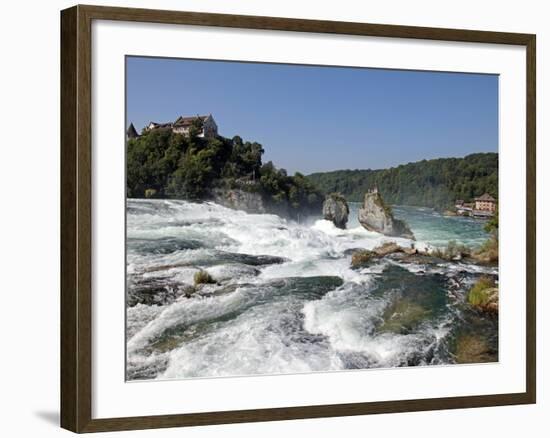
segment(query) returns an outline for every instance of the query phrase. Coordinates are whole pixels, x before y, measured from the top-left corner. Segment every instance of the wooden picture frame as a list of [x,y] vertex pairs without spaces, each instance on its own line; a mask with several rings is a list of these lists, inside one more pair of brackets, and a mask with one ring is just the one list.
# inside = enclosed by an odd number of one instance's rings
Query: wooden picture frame
[[[535,98],[536,84],[535,73],[536,35],[526,34],[341,22],[156,10],[86,6],[79,5],[61,12],[61,427],[76,432],[90,432],[281,420],[479,407],[536,403],[536,216]],[[527,223],[526,346],[526,391],[521,393],[424,399],[308,406],[170,415],[92,419],[92,412],[92,223],[92,158],[91,154],[92,108],[91,73],[92,69],[91,28],[93,20],[106,20],[302,32],[497,44],[525,46],[526,50],[526,86],[527,204],[526,219]]]

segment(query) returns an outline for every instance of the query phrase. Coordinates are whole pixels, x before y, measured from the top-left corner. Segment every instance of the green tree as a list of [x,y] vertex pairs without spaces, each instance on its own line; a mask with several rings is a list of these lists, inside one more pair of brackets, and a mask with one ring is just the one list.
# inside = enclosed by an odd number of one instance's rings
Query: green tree
[[194,142],[199,136],[202,133],[204,124],[203,121],[200,117],[195,117],[192,121],[188,131],[188,135],[191,142]]
[[162,195],[168,179],[177,167],[182,154],[185,150],[187,145],[184,137],[169,130],[160,129],[149,132],[135,139],[128,140],[127,145],[127,194],[131,197],[143,197],[146,189],[153,189]]
[[[238,187],[247,190],[259,192],[269,205],[277,206],[276,212],[285,211],[299,213],[303,210],[320,211],[323,195],[313,182],[299,172],[290,177],[284,169],[277,169],[272,162],[262,164],[264,149],[260,142],[244,142],[240,136],[229,139],[219,136],[215,138],[203,138],[199,136],[202,129],[201,120],[195,119],[187,136],[173,133],[171,129],[158,129],[143,132],[142,136],[127,141],[127,196],[132,197],[167,197],[196,200],[207,198],[214,187]],[[238,184],[238,180],[245,180],[246,184]]]
[[494,215],[485,225],[484,228],[486,232],[491,233],[496,237],[498,237],[499,221],[499,215],[498,204]]
[[337,171],[311,174],[307,178],[321,189],[322,193],[340,192],[350,201],[362,201],[365,192],[376,185],[388,203],[424,206],[440,209],[450,208],[456,199],[462,199],[468,202],[486,192],[496,198],[498,194],[498,153],[480,153],[469,155],[463,158],[449,158],[429,160],[424,160],[387,169],[375,170],[341,170]]

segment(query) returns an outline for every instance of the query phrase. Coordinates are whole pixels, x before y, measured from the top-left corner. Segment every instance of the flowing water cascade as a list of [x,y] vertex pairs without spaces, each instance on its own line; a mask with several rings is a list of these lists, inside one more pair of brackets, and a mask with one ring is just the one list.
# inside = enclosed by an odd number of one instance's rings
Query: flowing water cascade
[[[351,269],[351,254],[358,249],[372,249],[390,240],[409,248],[413,241],[391,238],[364,229],[357,222],[357,205],[352,204],[348,230],[337,229],[331,222],[312,217],[299,223],[273,215],[244,213],[214,204],[169,200],[127,200],[127,313],[126,317],[127,379],[160,379],[290,373],[369,368],[453,364],[457,362],[457,346],[465,339],[482,336],[484,361],[498,361],[498,320],[475,311],[465,303],[467,291],[481,274],[498,278],[498,269],[460,262],[406,263],[385,256],[362,269]],[[408,222],[417,238],[416,247],[421,249],[444,245],[452,239],[475,247],[487,238],[482,222],[466,218],[445,217],[429,209],[395,207],[395,216]],[[209,282],[194,286],[196,272],[209,273]]]

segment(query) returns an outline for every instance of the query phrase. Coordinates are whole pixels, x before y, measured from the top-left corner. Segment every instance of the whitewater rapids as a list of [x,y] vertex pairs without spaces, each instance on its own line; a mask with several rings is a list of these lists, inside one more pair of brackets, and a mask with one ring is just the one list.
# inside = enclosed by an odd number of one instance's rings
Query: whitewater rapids
[[[331,223],[315,217],[299,223],[273,215],[243,213],[214,204],[169,200],[128,200],[127,207],[126,376],[128,380],[231,376],[329,371],[366,368],[454,364],[453,341],[466,328],[465,321],[490,333],[489,341],[496,346],[496,324],[468,314],[463,308],[466,289],[479,274],[498,275],[496,269],[463,264],[442,263],[428,266],[401,263],[385,259],[359,271],[350,268],[351,255],[354,249],[372,249],[390,240],[409,247],[413,242],[406,239],[388,238],[351,222],[349,230],[339,230]],[[193,290],[194,274],[206,270],[216,282]],[[430,222],[430,227],[449,231],[442,220]],[[424,223],[417,216],[425,213],[417,209],[413,214],[411,225]],[[423,236],[429,232],[418,225],[413,231]],[[451,284],[458,276],[461,284],[450,293]],[[481,241],[484,234],[477,226],[474,238]],[[425,248],[434,242],[418,241],[416,247]],[[407,309],[407,320],[399,320],[401,309]]]

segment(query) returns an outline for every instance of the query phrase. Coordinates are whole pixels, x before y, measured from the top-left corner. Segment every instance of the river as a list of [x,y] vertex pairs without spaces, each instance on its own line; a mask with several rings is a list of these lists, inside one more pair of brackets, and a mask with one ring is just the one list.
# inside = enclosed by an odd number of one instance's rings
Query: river
[[[319,218],[309,218],[299,223],[268,214],[249,214],[213,204],[171,200],[131,200],[127,201],[127,247],[126,376],[128,380],[189,378],[313,372],[389,367],[438,365],[498,360],[498,319],[480,314],[465,303],[466,292],[480,275],[490,275],[498,279],[498,269],[459,262],[406,263],[384,258],[362,269],[351,269],[351,253],[358,248],[372,249],[391,239],[409,247],[413,242],[406,239],[392,239],[364,229],[356,222],[358,204],[352,204],[348,229],[342,230]],[[443,246],[451,239],[472,246],[479,245],[487,238],[482,222],[468,218],[445,217],[429,209],[409,207],[393,207],[396,217],[406,220],[417,238],[415,245],[420,248]],[[193,289],[194,274],[206,270],[216,282]]]

